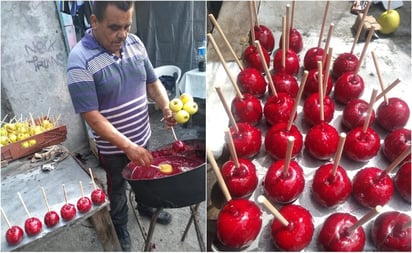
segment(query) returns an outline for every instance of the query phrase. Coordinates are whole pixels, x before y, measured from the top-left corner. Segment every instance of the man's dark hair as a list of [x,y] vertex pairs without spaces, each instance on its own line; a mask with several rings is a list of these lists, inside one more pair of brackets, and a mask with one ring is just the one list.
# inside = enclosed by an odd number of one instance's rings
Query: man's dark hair
[[134,6],[134,1],[94,1],[92,11],[95,16],[96,16],[97,20],[101,21],[104,17],[105,11],[108,5],[114,5],[119,9],[125,11],[127,11]]

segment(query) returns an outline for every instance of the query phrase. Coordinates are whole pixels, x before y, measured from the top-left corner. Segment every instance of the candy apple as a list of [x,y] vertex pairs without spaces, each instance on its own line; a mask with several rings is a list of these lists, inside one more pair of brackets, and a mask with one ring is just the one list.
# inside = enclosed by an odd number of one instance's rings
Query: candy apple
[[60,214],[63,219],[63,220],[68,221],[72,220],[76,214],[76,209],[75,205],[71,204],[72,203],[68,203],[66,204],[65,204],[61,207]]
[[250,160],[242,158],[238,158],[239,165],[238,169],[232,159],[228,161],[223,164],[221,169],[222,175],[232,197],[235,198],[248,198],[253,193],[256,188],[258,183],[258,179],[255,166]]
[[303,137],[301,133],[296,126],[292,125],[290,130],[287,132],[287,122],[279,122],[271,127],[267,132],[265,138],[264,142],[266,151],[274,158],[278,160],[285,158],[288,140],[288,137],[291,136],[295,139],[292,151],[292,158],[296,157],[302,149],[303,145]]
[[317,69],[318,65],[317,64],[318,61],[322,61],[324,52],[323,48],[317,47],[313,47],[306,51],[304,58],[304,69],[307,70]]
[[363,94],[364,88],[364,82],[361,76],[360,75],[356,75],[352,72],[347,72],[343,74],[342,74],[337,80],[335,84],[334,93],[335,100],[340,103],[345,105],[352,99],[358,98]]
[[11,245],[16,245],[22,240],[24,233],[22,228],[18,226],[11,226],[6,232],[6,241]]
[[395,32],[398,28],[400,24],[400,16],[398,12],[394,9],[391,9],[381,13],[377,21],[381,27],[379,30],[382,34],[389,34]]
[[343,74],[347,72],[351,72],[355,71],[359,63],[359,60],[357,56],[353,54],[349,53],[342,53],[336,58],[332,66],[332,75],[335,80],[336,80]]
[[44,223],[45,223],[47,227],[51,227],[55,226],[59,222],[60,218],[57,212],[53,211],[49,211],[45,214],[44,219]]
[[321,251],[332,251],[336,252],[351,251],[362,251],[365,245],[366,239],[365,232],[362,226],[360,226],[351,233],[348,232],[348,228],[352,226],[358,221],[356,217],[348,213],[338,213],[340,212],[332,214],[325,220],[319,233],[318,241]]
[[[276,96],[272,96],[268,97],[263,109],[263,114],[266,122],[271,126],[281,122],[288,122],[294,106],[295,100],[288,94],[283,92],[279,92]],[[297,113],[294,117],[296,118]]]
[[[344,108],[342,114],[342,125],[348,129],[350,130],[354,128],[363,126],[365,121],[367,118],[367,114],[369,103],[361,99],[357,98],[356,98],[349,101]],[[375,112],[373,109],[371,112],[372,114],[369,123],[369,127],[372,125],[375,120]]]
[[380,251],[391,251],[398,252],[400,251],[411,252],[411,226],[410,224],[411,220],[410,216],[404,213],[397,211],[389,211],[382,213],[376,218],[372,224],[371,229],[371,236],[374,246]]
[[173,150],[176,152],[181,152],[185,151],[186,147],[186,146],[184,142],[180,140],[176,140],[172,145]]
[[92,205],[92,201],[86,196],[82,196],[84,197],[79,198],[76,205],[79,212],[84,213],[88,212],[91,209]]
[[[384,140],[383,147],[383,153],[387,159],[391,162],[395,160],[404,150],[412,148],[411,147],[411,129],[401,128],[395,130],[386,136]],[[410,161],[412,156],[408,155],[410,156],[406,157],[404,161]]]
[[374,167],[368,167],[363,169],[362,169],[354,176],[353,181],[353,195],[356,201],[361,205],[365,207],[373,208],[379,205],[384,205],[389,202],[392,197],[394,190],[393,182],[391,178],[382,170],[378,168]]
[[275,201],[282,204],[291,203],[295,201],[301,194],[304,188],[305,180],[302,169],[296,161],[291,160],[286,176],[283,172],[285,163],[285,160],[278,160],[273,163],[269,168],[264,179],[263,184],[265,190],[265,194],[270,200]]
[[393,180],[395,187],[403,199],[408,202],[411,203],[411,162],[404,162],[397,172]]
[[255,127],[248,123],[238,123],[237,125],[239,130],[237,133],[235,127],[230,127],[230,132],[232,136],[234,144],[238,157],[243,158],[251,158],[255,156],[260,150],[262,142],[261,137],[262,137],[261,130]]
[[263,96],[265,94],[267,87],[267,83],[264,77],[261,72],[254,68],[246,68],[241,71],[240,72],[237,77],[237,83],[239,88],[242,93],[248,93],[254,96],[259,98]]
[[42,229],[42,223],[38,218],[34,217],[30,217],[25,220],[24,229],[26,233],[30,236],[32,236],[36,235],[40,233]]
[[335,153],[337,149],[339,140],[339,136],[337,130],[332,126],[326,122],[322,122],[322,123],[315,125],[309,129],[306,135],[305,140],[305,147],[309,154],[311,154],[315,158],[319,160],[326,160],[331,158]]
[[217,236],[220,242],[225,246],[232,249],[242,249],[248,247],[257,237],[260,231],[262,224],[261,211],[255,203],[247,199],[233,199],[227,202],[220,212],[217,219]]
[[[301,52],[303,48],[303,42],[301,34],[297,29],[293,28],[291,28],[289,32],[289,49],[293,51],[297,54]],[[282,34],[280,38],[280,43],[279,47],[282,48]]]
[[[320,106],[319,93],[313,93],[304,101],[303,110],[303,116],[306,122],[310,124],[311,126],[322,123],[321,122],[320,111]],[[323,104],[324,122],[330,122],[333,118],[335,108],[333,100],[328,96],[325,96],[323,100]]]
[[[306,83],[304,89],[303,94],[306,96],[308,96],[314,93],[320,92],[319,91],[319,79],[318,70],[319,69],[315,68],[310,70],[309,71]],[[328,80],[327,87],[325,95],[329,95],[331,91],[333,86],[333,82],[331,77],[329,76],[328,75]],[[324,74],[323,72],[323,76],[324,78]]]
[[263,48],[268,52],[272,52],[275,46],[275,39],[272,31],[267,27],[263,25],[255,25],[254,27],[254,31],[256,40],[259,40],[260,43]]
[[378,107],[376,113],[376,120],[380,126],[384,129],[388,131],[392,131],[396,129],[404,127],[409,120],[410,112],[408,105],[405,101],[401,99],[396,97],[388,98],[388,105],[384,100]]
[[262,113],[263,111],[261,101],[257,98],[250,94],[244,93],[242,98],[237,96],[232,100],[231,107],[231,111],[237,123],[238,122],[245,122],[249,123],[253,125],[257,125],[261,120],[263,115]]
[[101,189],[97,188],[96,189],[92,191],[91,195],[91,199],[93,203],[94,204],[99,205],[103,204],[106,200],[106,196],[105,192]]
[[346,156],[355,161],[360,162],[366,162],[375,156],[376,156],[380,148],[380,138],[377,132],[373,129],[369,127],[367,128],[366,132],[363,132],[363,127],[357,127],[349,131],[345,144],[343,151]]
[[[296,97],[299,87],[298,83],[295,77],[291,75],[284,72],[276,72],[271,77],[277,93],[285,93],[289,94],[292,98]],[[274,95],[271,93],[270,91],[270,95]]]
[[[262,73],[264,72],[264,68],[259,54],[258,49],[253,45],[249,45],[245,50],[243,54],[243,62],[246,68],[254,68],[261,72]],[[270,62],[270,57],[266,49],[262,48],[262,50],[267,66],[269,66]]]
[[309,245],[312,239],[314,232],[314,225],[312,220],[312,216],[308,210],[298,205],[290,204],[282,207],[279,211],[288,222],[288,226],[284,226],[278,219],[274,219],[271,225],[272,243],[273,241],[274,245],[282,251],[300,251]]
[[299,59],[295,52],[291,50],[287,50],[286,52],[285,59],[285,68],[282,64],[282,53],[283,49],[280,49],[276,51],[274,56],[273,63],[274,72],[284,72],[290,75],[294,76],[298,74],[299,70]]
[[351,182],[345,170],[340,166],[338,166],[335,175],[332,174],[333,167],[334,165],[330,163],[320,166],[317,170],[314,176],[312,184],[312,193],[314,198],[316,202],[325,207],[331,208],[336,206],[346,201],[350,196],[352,191],[352,187]]

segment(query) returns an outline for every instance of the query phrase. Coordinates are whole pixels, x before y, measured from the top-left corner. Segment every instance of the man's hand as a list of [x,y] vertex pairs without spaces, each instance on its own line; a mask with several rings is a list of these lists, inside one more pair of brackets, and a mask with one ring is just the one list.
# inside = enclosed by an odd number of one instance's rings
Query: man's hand
[[166,126],[169,127],[175,126],[177,123],[173,116],[173,113],[169,107],[166,107],[162,109],[163,116]]
[[140,166],[149,166],[152,164],[153,158],[150,152],[144,148],[138,145],[134,144],[129,148],[125,151],[125,152],[130,161],[131,161],[137,165]]

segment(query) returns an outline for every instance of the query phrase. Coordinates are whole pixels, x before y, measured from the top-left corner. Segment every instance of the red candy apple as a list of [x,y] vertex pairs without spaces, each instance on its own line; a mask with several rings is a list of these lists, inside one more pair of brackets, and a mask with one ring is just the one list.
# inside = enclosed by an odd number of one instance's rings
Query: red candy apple
[[380,126],[384,129],[388,131],[392,131],[396,129],[403,128],[409,120],[410,111],[407,103],[401,99],[396,97],[388,98],[388,105],[384,100],[378,107],[376,112],[377,116],[376,115],[376,120]]
[[292,202],[296,200],[300,195],[304,189],[305,181],[302,168],[300,166],[297,162],[292,160],[287,171],[286,176],[283,172],[285,163],[285,160],[278,160],[273,163],[269,168],[264,179],[263,184],[265,190],[265,194],[268,198],[272,200],[283,204]]
[[[288,122],[294,106],[295,101],[289,94],[282,92],[278,93],[277,92],[277,96],[270,96],[267,100],[264,106],[263,110],[263,114],[266,122],[271,126],[281,122]],[[298,114],[295,114],[295,118],[296,116]]]
[[91,194],[91,199],[93,203],[94,204],[99,205],[103,204],[106,200],[106,196],[105,192],[101,189],[97,188],[98,189],[93,190]]
[[[257,48],[253,45],[249,45],[245,50],[243,54],[243,62],[246,68],[247,68],[251,67],[256,69],[262,73],[264,72],[264,68]],[[270,57],[266,49],[262,48],[262,49],[267,66],[269,66],[270,62]]]
[[292,152],[292,158],[296,157],[302,149],[303,145],[303,137],[301,133],[296,126],[292,125],[290,130],[287,132],[287,123],[281,122],[274,125],[267,131],[264,142],[266,151],[274,158],[278,160],[285,158],[286,152],[287,147],[288,137],[292,136],[295,139]]
[[257,125],[261,121],[262,115],[262,108],[261,101],[257,98],[250,94],[245,93],[241,96],[237,96],[232,100],[231,107],[231,111],[237,123],[238,122],[246,122],[252,125]]
[[[404,150],[412,148],[411,147],[411,130],[405,128],[401,128],[395,130],[389,134],[388,134],[384,140],[383,149],[383,153],[387,159],[391,162],[395,160]],[[403,161],[410,161],[411,158],[410,155]]]
[[356,217],[348,213],[334,213],[329,216],[324,222],[320,231],[319,234],[318,240],[321,251],[332,251],[336,252],[351,251],[362,251],[364,247],[366,240],[365,232],[362,226],[360,226],[351,233],[348,232],[348,229],[354,225],[358,221]]
[[267,83],[264,77],[261,72],[254,68],[248,68],[241,70],[237,77],[237,83],[239,88],[242,93],[248,93],[254,96],[259,98],[263,96],[265,94],[267,87]]
[[68,221],[72,220],[75,216],[77,211],[75,205],[74,205],[70,203],[67,203],[63,205],[60,210],[60,214],[64,221]]
[[239,166],[240,167],[236,167],[235,161],[231,160],[224,163],[221,168],[222,176],[229,190],[230,194],[233,198],[248,198],[253,192],[256,188],[258,183],[258,179],[255,166],[250,160],[242,158],[238,158]]
[[44,222],[48,228],[53,227],[59,222],[60,218],[57,212],[53,211],[49,211],[45,214],[44,218]]
[[237,133],[235,127],[230,127],[230,132],[232,136],[236,152],[239,158],[251,158],[255,156],[260,150],[262,142],[261,138],[262,136],[261,131],[257,128],[248,123],[238,123],[237,125],[239,130]]
[[184,142],[180,140],[176,140],[172,145],[173,150],[178,153],[181,152],[185,151],[186,147]]
[[42,223],[39,218],[34,217],[30,217],[25,220],[24,229],[26,233],[30,236],[32,236],[36,235],[40,233],[42,229]]
[[363,127],[358,127],[353,129],[348,133],[344,148],[344,152],[346,156],[355,161],[360,162],[366,162],[375,156],[376,156],[380,148],[380,137],[376,131],[369,127],[367,128],[366,132],[363,132]]
[[[369,103],[361,99],[357,98],[356,98],[349,101],[344,108],[342,115],[342,125],[348,129],[350,130],[354,128],[363,126],[365,121],[367,118],[367,114]],[[372,113],[368,126],[372,125],[375,119],[375,112],[373,109],[371,113]]]
[[297,55],[294,51],[290,50],[287,50],[285,56],[285,68],[282,64],[282,53],[283,49],[278,49],[275,53],[273,61],[273,66],[275,73],[278,72],[283,72],[293,76],[297,75],[299,71],[299,59]]
[[326,160],[331,158],[335,153],[338,147],[339,137],[338,133],[334,127],[325,122],[315,125],[311,128],[309,130],[306,135],[305,140],[305,147],[309,154],[310,154],[315,158],[319,160]]
[[317,69],[318,65],[317,64],[318,61],[322,61],[324,52],[323,48],[317,47],[313,47],[306,51],[304,58],[304,69],[307,70]]
[[225,246],[231,249],[242,249],[249,246],[257,237],[260,231],[262,224],[261,211],[255,203],[247,199],[232,199],[226,203],[219,213],[217,220],[217,236],[220,242]]
[[350,196],[352,191],[352,187],[351,182],[345,170],[340,166],[338,166],[335,175],[332,174],[334,164],[326,164],[319,167],[316,172],[313,179],[312,186],[312,193],[314,198],[316,202],[325,207],[331,208],[336,206],[346,201]]
[[364,89],[364,82],[361,76],[357,74],[356,76],[353,72],[347,72],[343,74],[342,74],[337,80],[335,84],[334,93],[335,100],[340,103],[346,105],[350,100],[361,97],[363,93]]
[[357,67],[359,63],[359,60],[357,56],[351,53],[343,53],[339,55],[338,56],[335,60],[332,67],[332,74],[334,79],[336,80],[343,74],[347,72],[353,72]]
[[[309,70],[308,76],[305,87],[304,91],[304,95],[306,96],[310,96],[311,94],[316,93],[319,91],[319,79],[318,72],[319,72],[317,68],[312,68],[314,69]],[[332,89],[333,85],[332,79],[329,74],[328,78],[328,82],[326,87],[326,91],[325,95],[329,95]],[[323,73],[323,82],[325,77],[325,73]]]
[[406,201],[410,203],[411,203],[411,162],[404,162],[397,172],[393,180],[394,180],[394,184],[401,197]]
[[22,228],[18,226],[11,226],[6,232],[6,241],[11,245],[17,245],[23,238],[24,233]]
[[[303,48],[303,42],[301,34],[297,29],[293,28],[291,28],[289,32],[289,49],[293,51],[297,54],[301,52]],[[279,47],[282,48],[283,45],[282,44],[283,39],[282,36],[284,35],[281,35],[279,44],[280,43]]]
[[[272,80],[275,87],[276,92],[279,93],[285,93],[289,94],[292,98],[296,97],[299,87],[298,83],[295,77],[291,75],[284,72],[277,72],[272,75]],[[271,91],[269,95],[273,95]]]
[[[322,121],[320,115],[320,104],[319,93],[313,93],[304,101],[303,110],[303,114],[304,118],[309,125],[314,126],[312,125],[320,124]],[[333,118],[335,107],[333,100],[328,96],[325,96],[323,100],[324,116],[324,122],[330,122]]]
[[284,226],[278,219],[273,219],[271,226],[272,242],[273,240],[274,245],[282,251],[300,251],[309,245],[312,239],[314,232],[314,225],[312,220],[312,216],[308,210],[298,205],[290,204],[282,207],[279,211],[288,222],[288,226]]
[[79,212],[84,213],[88,212],[91,209],[92,205],[92,201],[86,196],[82,196],[84,197],[79,198],[76,205]]
[[256,40],[259,40],[260,43],[263,48],[268,52],[272,52],[275,46],[275,39],[272,31],[267,27],[263,25],[255,25],[254,27],[254,31]]
[[379,215],[372,224],[371,229],[371,236],[374,246],[380,251],[400,251],[411,252],[411,219],[409,215],[396,211],[388,211]]
[[392,179],[387,175],[387,173],[380,169],[375,167],[369,167],[362,169],[354,176],[353,181],[353,195],[356,201],[363,206],[373,208],[379,205],[384,205],[389,202],[392,197],[394,190]]

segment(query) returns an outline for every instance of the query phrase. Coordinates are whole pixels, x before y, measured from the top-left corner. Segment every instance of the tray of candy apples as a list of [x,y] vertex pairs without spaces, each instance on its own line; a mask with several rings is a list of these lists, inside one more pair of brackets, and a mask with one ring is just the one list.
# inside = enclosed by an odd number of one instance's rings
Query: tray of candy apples
[[[229,149],[230,155],[220,157],[221,164],[217,163],[212,152],[208,148],[208,159],[214,171],[223,201],[217,205],[220,209],[213,222],[209,222],[208,230],[214,231],[210,246],[211,250],[265,251],[411,251],[411,164],[410,160],[411,144],[411,125],[409,107],[400,81],[398,78],[385,88],[379,68],[379,59],[373,50],[370,54],[367,50],[374,31],[373,27],[369,30],[360,57],[353,53],[333,54],[333,47],[329,47],[332,24],[324,48],[314,47],[301,54],[303,67],[297,54],[302,47],[294,47],[297,32],[290,27],[289,10],[287,5],[287,14],[282,19],[283,29],[281,47],[273,53],[273,61],[267,61],[258,36],[253,39],[254,56],[242,57],[246,66],[258,65],[256,75],[261,74],[264,78],[245,78],[243,66],[239,65],[240,72],[236,81],[228,67],[224,67],[235,90],[235,97],[229,103],[218,86],[216,90],[231,123],[225,132],[224,152]],[[371,78],[381,87],[375,87],[363,81],[360,65],[368,54],[373,59],[377,77]],[[265,74],[268,81],[268,93],[251,94],[254,85],[261,86],[260,80],[265,80]],[[222,65],[226,64],[212,35],[208,33],[208,38],[219,56]],[[214,196],[208,195],[209,202],[213,206]],[[250,31],[258,31],[252,21]],[[273,74],[268,72],[271,64]]]

